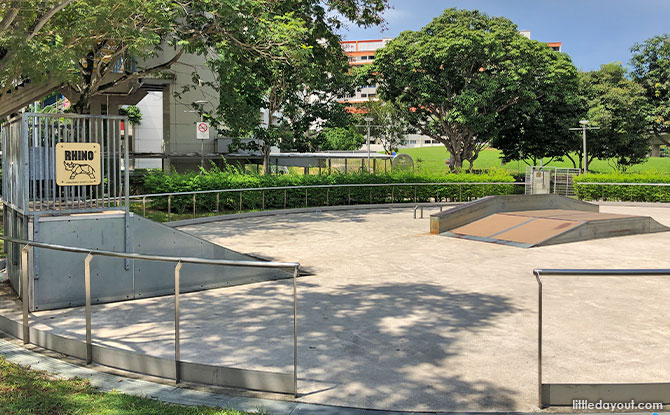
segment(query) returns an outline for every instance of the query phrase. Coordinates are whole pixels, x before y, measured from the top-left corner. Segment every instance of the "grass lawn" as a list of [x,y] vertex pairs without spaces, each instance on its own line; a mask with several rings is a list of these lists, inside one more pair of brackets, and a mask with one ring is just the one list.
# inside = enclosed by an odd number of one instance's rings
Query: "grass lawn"
[[113,415],[121,414],[144,415],[243,415],[249,413],[232,410],[203,407],[192,407],[168,404],[149,399],[115,393],[101,393],[86,380],[77,379],[69,380],[52,379],[47,372],[30,370],[7,361],[4,357],[0,356],[0,414],[7,415],[75,415]]
[[[413,158],[419,171],[430,173],[447,173],[447,167],[445,161],[448,157],[448,153],[443,145],[438,147],[429,147],[406,149],[402,149],[398,152],[408,154]],[[513,173],[525,173],[526,164],[520,161],[515,161],[502,166],[500,159],[501,151],[494,149],[487,149],[482,151],[474,164],[474,169],[504,168]],[[638,165],[633,166],[628,170],[632,172],[650,171],[655,170],[659,172],[663,172],[670,173],[670,157],[664,157],[662,158],[648,158],[646,162]],[[601,172],[605,173],[614,171],[607,161],[597,159],[590,162],[590,171],[595,172]],[[573,168],[572,162],[567,159],[563,161],[552,161],[547,165],[558,167],[564,167]],[[469,167],[469,163],[465,162],[464,167]],[[545,166],[548,161],[550,159],[545,159]]]

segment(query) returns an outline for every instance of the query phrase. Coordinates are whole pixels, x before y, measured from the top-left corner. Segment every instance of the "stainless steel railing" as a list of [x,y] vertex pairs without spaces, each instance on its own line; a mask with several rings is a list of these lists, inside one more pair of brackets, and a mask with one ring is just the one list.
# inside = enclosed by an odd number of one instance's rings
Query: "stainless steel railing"
[[175,347],[175,380],[178,384],[181,380],[180,339],[180,271],[183,264],[198,264],[243,267],[272,268],[293,271],[293,290],[292,294],[293,300],[293,394],[297,396],[297,370],[298,366],[297,345],[297,277],[299,272],[300,264],[296,262],[271,262],[238,260],[209,259],[192,257],[179,257],[117,252],[113,251],[103,251],[59,245],[19,239],[0,235],[0,239],[10,243],[23,245],[21,261],[21,292],[22,302],[23,344],[30,344],[29,308],[30,294],[28,279],[28,254],[34,248],[40,248],[68,252],[86,254],[84,270],[86,335],[86,360],[87,364],[93,363],[93,352],[91,318],[91,278],[90,265],[94,257],[99,256],[152,261],[171,262],[175,263],[174,280],[175,327],[174,331]]
[[[544,392],[542,374],[542,340],[543,328],[542,324],[543,312],[543,286],[542,277],[545,276],[670,276],[670,269],[535,269],[533,272],[536,278],[538,285],[538,403],[540,407],[549,406],[552,402],[547,402],[544,398]],[[661,386],[666,388],[662,393],[667,399],[669,395],[667,393],[670,389],[670,384],[662,383],[656,384],[646,384],[646,386]],[[605,384],[603,386],[612,390],[613,384]],[[631,384],[620,384],[625,388]],[[587,385],[591,387],[591,391],[596,390],[592,385]],[[581,400],[585,396],[579,396]]]
[[525,186],[525,182],[433,182],[431,183],[378,183],[356,184],[312,185],[245,188],[208,190],[180,192],[155,193],[129,196],[131,200],[142,200],[143,216],[146,216],[147,201],[154,198],[167,197],[167,209],[168,221],[170,221],[172,212],[172,197],[187,196],[192,196],[192,207],[193,217],[196,217],[197,195],[216,194],[215,212],[220,212],[220,195],[227,193],[239,193],[239,211],[243,211],[243,192],[261,192],[261,210],[265,210],[265,192],[272,191],[283,191],[283,208],[287,208],[288,190],[305,190],[305,207],[309,207],[308,198],[308,190],[326,189],[326,206],[330,206],[330,189],[348,188],[348,204],[351,204],[351,188],[369,188],[369,198],[371,204],[373,199],[372,189],[380,187],[391,187],[391,201],[395,200],[395,189],[399,187],[413,187],[413,198],[408,203],[417,203],[417,188],[423,186],[458,186],[459,192],[459,201],[463,201],[463,186],[476,185],[492,185],[497,186],[504,185]]

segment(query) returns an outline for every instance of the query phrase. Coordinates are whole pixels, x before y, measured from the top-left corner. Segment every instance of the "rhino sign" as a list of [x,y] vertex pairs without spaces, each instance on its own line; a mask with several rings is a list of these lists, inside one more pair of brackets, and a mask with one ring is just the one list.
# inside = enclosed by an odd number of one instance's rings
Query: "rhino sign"
[[101,177],[103,172],[101,166],[101,147],[99,143],[58,143],[55,150],[56,172],[56,184],[60,186],[76,186],[97,185],[102,182]]

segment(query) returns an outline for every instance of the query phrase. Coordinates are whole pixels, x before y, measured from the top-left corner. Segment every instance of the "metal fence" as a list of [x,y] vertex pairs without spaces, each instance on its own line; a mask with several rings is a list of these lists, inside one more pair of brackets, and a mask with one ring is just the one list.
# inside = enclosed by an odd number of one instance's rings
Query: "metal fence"
[[543,276],[670,276],[670,269],[536,269],[533,271],[538,284],[538,403],[540,407],[559,405],[564,406],[573,404],[573,400],[578,399],[594,402],[601,400],[608,402],[623,402],[633,400],[640,402],[657,402],[666,404],[670,403],[670,383],[638,383],[592,384],[543,383],[542,368],[543,302]]
[[[25,345],[30,343],[71,356],[83,359],[89,364],[93,362],[125,370],[166,378],[172,378],[177,382],[186,381],[213,385],[292,394],[297,395],[297,280],[300,264],[296,262],[273,262],[207,259],[202,258],[162,256],[94,250],[43,243],[2,236],[2,239],[11,244],[24,245],[21,250],[22,272],[21,278],[22,312],[22,324],[0,315],[0,329],[22,340]],[[235,368],[180,361],[180,271],[183,264],[194,264],[283,269],[293,273],[292,285],[293,309],[293,374],[288,374]],[[175,263],[174,274],[174,334],[175,350],[174,361],[96,345],[92,342],[91,296],[91,262],[96,257],[106,257]],[[31,328],[29,322],[30,289],[22,289],[29,284],[28,256],[34,248],[40,248],[66,252],[85,254],[84,267],[86,338],[84,342]]]
[[[69,114],[49,114],[25,113],[0,125],[2,133],[3,169],[3,199],[5,204],[25,215],[36,213],[80,213],[84,212],[117,209],[127,205],[129,190],[127,130],[127,118],[119,116],[104,116]],[[101,183],[97,185],[67,186],[57,186],[55,178],[55,148],[58,143],[99,143],[101,148]]]
[[[435,182],[431,183],[377,183],[289,186],[225,189],[177,192],[155,193],[151,194],[133,195],[128,198],[132,200],[141,201],[142,205],[143,215],[146,216],[147,203],[154,199],[167,198],[167,209],[168,221],[171,220],[173,201],[174,197],[186,197],[191,196],[192,212],[194,218],[197,214],[197,195],[216,195],[214,212],[220,212],[221,194],[237,194],[238,204],[237,211],[241,212],[245,208],[243,198],[244,192],[254,192],[260,195],[260,210],[266,210],[266,192],[283,191],[283,209],[288,207],[288,191],[304,190],[304,207],[309,207],[309,191],[325,189],[325,206],[331,206],[331,191],[335,189],[348,189],[347,201],[350,205],[352,201],[352,189],[369,189],[369,203],[373,202],[373,189],[388,187],[390,191],[387,196],[391,202],[395,201],[398,191],[396,189],[403,187],[411,189],[409,197],[401,202],[414,203],[418,202],[418,187],[457,187],[458,191],[454,193],[451,202],[460,202],[468,199],[468,193],[464,194],[464,187],[483,185],[500,186],[505,185],[510,186],[524,186],[524,182]],[[438,189],[434,195],[435,201],[444,198]],[[483,191],[475,197],[487,196]]]

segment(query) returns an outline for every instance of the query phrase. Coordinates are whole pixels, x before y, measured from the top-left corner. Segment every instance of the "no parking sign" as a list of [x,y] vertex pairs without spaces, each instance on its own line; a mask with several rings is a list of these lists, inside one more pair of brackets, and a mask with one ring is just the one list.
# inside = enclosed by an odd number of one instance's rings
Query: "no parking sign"
[[196,125],[196,139],[202,140],[206,140],[209,139],[209,124],[205,122],[198,122]]

